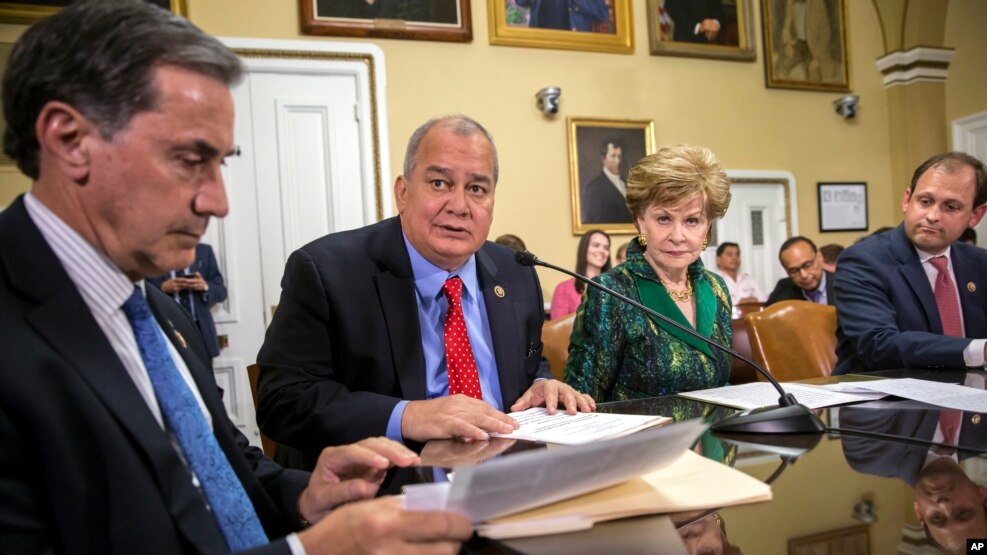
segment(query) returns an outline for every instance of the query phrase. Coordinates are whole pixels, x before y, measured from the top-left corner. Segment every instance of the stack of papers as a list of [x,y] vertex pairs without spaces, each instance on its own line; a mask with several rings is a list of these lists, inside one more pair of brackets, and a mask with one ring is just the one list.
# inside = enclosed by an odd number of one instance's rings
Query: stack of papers
[[511,434],[490,434],[496,437],[527,440],[570,445],[575,445],[620,437],[650,427],[661,425],[672,421],[670,417],[643,415],[631,415],[593,412],[570,415],[563,410],[558,410],[555,415],[550,415],[545,408],[532,408],[525,411],[508,414],[522,425]]
[[886,395],[892,395],[945,408],[973,412],[983,412],[987,406],[987,391],[962,385],[909,378],[898,379],[880,380],[852,383],[855,387]]
[[[779,394],[772,384],[765,382],[753,382],[737,385],[680,393],[679,396],[719,405],[746,410],[778,405]],[[863,393],[839,391],[823,386],[786,382],[781,385],[785,391],[794,395],[799,403],[811,409],[815,409],[844,404],[873,400],[886,395],[872,390]],[[876,382],[854,382],[856,386],[861,387],[863,383],[878,383]]]
[[405,488],[405,506],[410,510],[449,510],[468,515],[475,524],[486,523],[479,529],[483,535],[501,538],[548,534],[590,528],[594,522],[644,514],[711,508],[772,498],[769,486],[725,465],[705,459],[688,450],[707,426],[700,421],[694,420],[643,431],[613,440],[554,449],[540,449],[488,461],[479,465],[456,469],[452,483],[416,484]]

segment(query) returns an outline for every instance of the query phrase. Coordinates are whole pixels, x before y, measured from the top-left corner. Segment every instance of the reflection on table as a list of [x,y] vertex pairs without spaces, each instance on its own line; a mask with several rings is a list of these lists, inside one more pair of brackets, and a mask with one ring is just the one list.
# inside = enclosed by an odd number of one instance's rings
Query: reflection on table
[[[706,457],[734,466],[747,474],[772,483],[774,499],[766,503],[674,515],[660,515],[603,523],[585,532],[497,542],[476,538],[464,547],[465,553],[741,553],[758,554],[821,553],[868,545],[870,554],[936,552],[923,527],[924,520],[932,536],[948,548],[959,545],[964,536],[987,537],[987,456],[968,449],[987,449],[987,425],[981,413],[962,413],[953,440],[954,450],[930,449],[928,441],[943,443],[940,409],[909,402],[897,402],[878,409],[844,407],[821,412],[828,426],[861,432],[903,436],[905,440],[837,434],[785,441],[778,436],[737,439],[705,434],[693,448]],[[431,442],[423,452],[423,458],[438,467],[453,468],[544,446],[523,441],[497,440],[489,443]],[[673,396],[600,405],[600,410],[634,414],[662,414],[680,420],[698,417],[714,422],[734,411]],[[937,374],[938,379],[964,383],[964,375]],[[432,479],[431,469],[425,469],[418,478]]]

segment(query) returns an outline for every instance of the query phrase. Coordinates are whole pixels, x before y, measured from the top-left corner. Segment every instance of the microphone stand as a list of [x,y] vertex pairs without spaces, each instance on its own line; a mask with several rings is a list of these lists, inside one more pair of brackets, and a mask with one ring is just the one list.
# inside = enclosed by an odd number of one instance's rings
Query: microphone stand
[[518,251],[515,256],[516,263],[525,266],[542,266],[571,276],[590,286],[594,287],[635,307],[649,315],[670,325],[749,365],[768,380],[780,394],[777,407],[768,407],[744,411],[713,424],[710,429],[715,432],[730,433],[820,433],[825,431],[825,426],[818,417],[806,407],[798,403],[793,395],[785,392],[777,380],[768,372],[752,361],[728,347],[724,346],[616,291],[579,274],[544,261],[528,251]]

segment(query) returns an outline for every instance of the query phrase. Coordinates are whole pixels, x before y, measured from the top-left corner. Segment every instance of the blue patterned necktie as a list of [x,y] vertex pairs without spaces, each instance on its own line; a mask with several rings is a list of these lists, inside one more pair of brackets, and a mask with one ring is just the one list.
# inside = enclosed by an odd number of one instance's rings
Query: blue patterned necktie
[[268,540],[252,504],[219,445],[186,381],[182,378],[167,348],[166,342],[140,287],[135,287],[134,293],[122,307],[134,331],[142,358],[147,370],[168,429],[175,435],[190,468],[198,478],[209,504],[230,549],[238,551],[265,544]]

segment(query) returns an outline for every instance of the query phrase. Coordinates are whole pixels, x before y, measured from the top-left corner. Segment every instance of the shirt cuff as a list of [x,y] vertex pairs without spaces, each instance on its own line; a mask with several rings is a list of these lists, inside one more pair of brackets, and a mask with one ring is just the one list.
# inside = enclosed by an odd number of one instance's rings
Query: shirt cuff
[[965,363],[967,367],[981,367],[985,365],[984,351],[984,347],[987,343],[987,339],[975,339],[977,340],[972,340],[963,353]]
[[285,537],[286,541],[292,554],[293,555],[307,555],[305,550],[299,538],[297,533],[292,533]]
[[409,401],[405,400],[401,400],[393,409],[387,425],[386,436],[389,439],[399,442],[403,442],[402,427],[403,412]]

